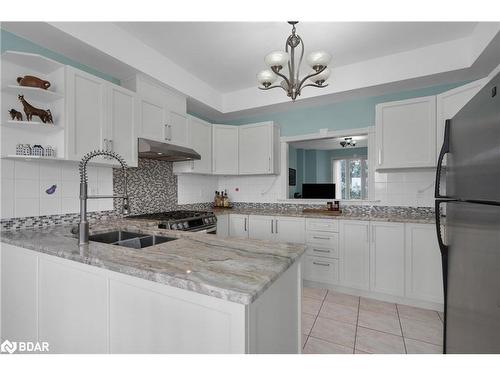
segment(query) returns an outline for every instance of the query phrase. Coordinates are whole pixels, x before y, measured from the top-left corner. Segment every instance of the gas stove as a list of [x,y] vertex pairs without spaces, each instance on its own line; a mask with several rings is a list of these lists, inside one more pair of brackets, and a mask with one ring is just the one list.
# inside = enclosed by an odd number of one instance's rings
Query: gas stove
[[158,228],[163,229],[167,229],[187,231],[197,232],[214,233],[216,232],[216,224],[217,220],[215,215],[211,212],[207,211],[200,211],[179,210],[175,211],[171,211],[140,215],[128,216],[131,219],[143,219],[160,221]]

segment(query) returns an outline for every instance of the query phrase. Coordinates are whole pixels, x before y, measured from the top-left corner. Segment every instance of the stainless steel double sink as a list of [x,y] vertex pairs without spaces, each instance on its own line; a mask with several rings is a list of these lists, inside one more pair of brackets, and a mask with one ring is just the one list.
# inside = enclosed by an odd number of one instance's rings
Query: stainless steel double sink
[[111,232],[102,233],[89,236],[89,240],[92,241],[109,244],[123,246],[131,248],[139,249],[152,246],[171,241],[178,239],[174,237],[168,237],[155,235],[151,235],[131,232],[123,231],[113,231]]

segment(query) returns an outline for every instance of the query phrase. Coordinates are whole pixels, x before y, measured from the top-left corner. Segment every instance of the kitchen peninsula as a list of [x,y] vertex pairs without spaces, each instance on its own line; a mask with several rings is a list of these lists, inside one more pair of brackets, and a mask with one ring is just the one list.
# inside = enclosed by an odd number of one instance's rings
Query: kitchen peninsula
[[112,221],[91,224],[91,234],[118,230],[169,237],[170,241],[151,247],[136,249],[91,241],[88,246],[79,247],[68,226],[53,226],[45,228],[2,232],[1,260],[2,274],[2,337],[14,340],[48,341],[52,352],[83,353],[300,353],[301,280],[300,259],[305,249],[303,245],[219,238],[209,235],[157,229],[153,224],[142,221]]

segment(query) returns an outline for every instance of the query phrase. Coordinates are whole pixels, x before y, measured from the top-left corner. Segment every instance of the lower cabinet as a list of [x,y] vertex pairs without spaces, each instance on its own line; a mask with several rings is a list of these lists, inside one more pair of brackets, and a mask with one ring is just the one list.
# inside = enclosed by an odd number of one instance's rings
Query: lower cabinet
[[370,290],[377,292],[398,296],[404,296],[405,270],[405,238],[404,223],[378,222],[371,222],[370,267]]
[[441,256],[438,244],[434,225],[424,224],[410,224],[406,224],[405,243],[405,256],[406,260],[405,273],[406,284],[405,291],[405,295],[410,298],[435,302],[438,303],[443,303],[443,280],[441,264]]
[[248,215],[234,214],[230,214],[229,219],[229,236],[233,237],[242,238],[248,238],[249,234],[248,229],[248,219],[249,219]]
[[322,257],[318,257],[306,255],[303,261],[303,265],[304,279],[319,282],[337,284],[339,277],[339,262],[337,259],[333,259]]
[[304,230],[305,226],[305,222],[304,218],[283,217],[255,215],[250,215],[248,221],[248,231],[250,239],[255,239],[275,241],[295,243],[304,243],[305,239]]
[[370,248],[370,221],[363,221],[348,220],[340,222],[340,277],[339,282],[342,286],[354,288],[362,290],[369,290],[370,282],[369,274]]

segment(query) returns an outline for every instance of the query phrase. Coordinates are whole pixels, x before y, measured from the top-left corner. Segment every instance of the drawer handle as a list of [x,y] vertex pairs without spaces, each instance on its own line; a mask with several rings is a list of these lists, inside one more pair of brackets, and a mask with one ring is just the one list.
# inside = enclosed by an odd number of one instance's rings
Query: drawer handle
[[327,263],[315,262],[313,260],[313,263],[314,265],[325,266],[329,267],[331,265]]
[[330,237],[323,237],[317,236],[313,236],[314,239],[326,240],[330,240]]
[[330,253],[330,250],[314,249],[312,250],[315,252],[326,253]]

